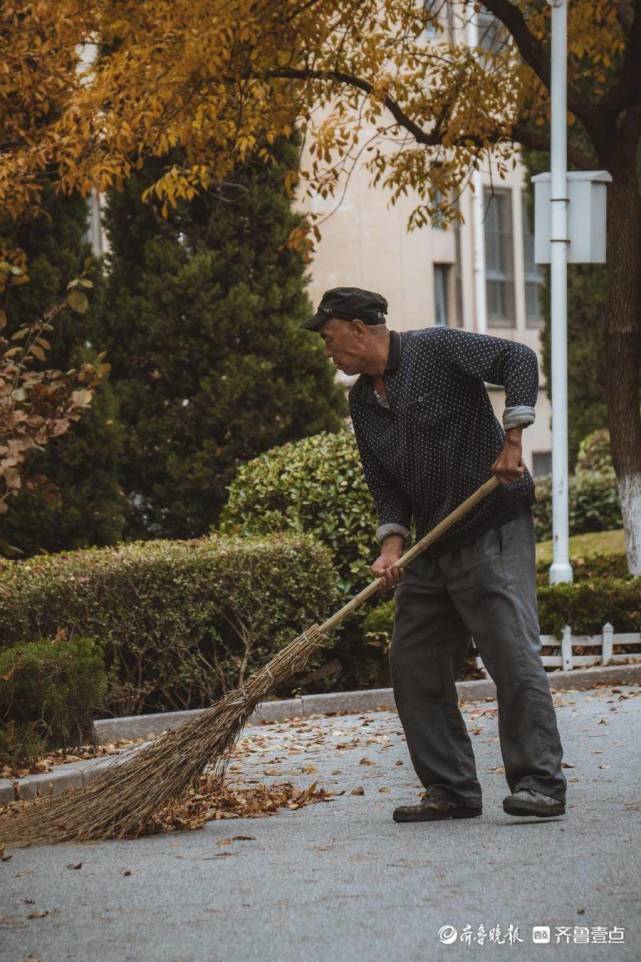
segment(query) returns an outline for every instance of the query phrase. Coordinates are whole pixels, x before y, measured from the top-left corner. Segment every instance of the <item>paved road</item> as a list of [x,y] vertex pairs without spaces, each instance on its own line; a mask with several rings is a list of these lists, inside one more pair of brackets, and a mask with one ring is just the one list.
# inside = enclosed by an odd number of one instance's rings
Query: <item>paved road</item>
[[[503,813],[501,803],[506,791],[497,736],[496,704],[489,701],[464,706],[484,790],[484,813],[481,818],[398,825],[390,818],[394,805],[417,799],[420,787],[408,759],[398,717],[382,711],[247,728],[233,778],[237,784],[291,780],[304,787],[314,780],[330,790],[346,792],[330,801],[264,818],[209,822],[203,830],[120,842],[16,849],[11,860],[0,863],[0,960],[22,962],[30,958],[48,962],[130,962],[397,962],[505,958],[511,950],[518,960],[564,959],[594,962],[641,959],[641,785],[640,781],[641,689],[626,687],[555,694],[569,783],[567,815],[556,819],[514,818]],[[532,925],[550,926],[551,944],[532,944]],[[438,931],[447,925],[457,930],[456,941],[441,944]],[[236,834],[255,836],[253,840],[223,842]],[[48,911],[47,917],[28,919],[30,912]],[[80,871],[65,867],[82,860]],[[469,944],[459,938],[469,931]]]

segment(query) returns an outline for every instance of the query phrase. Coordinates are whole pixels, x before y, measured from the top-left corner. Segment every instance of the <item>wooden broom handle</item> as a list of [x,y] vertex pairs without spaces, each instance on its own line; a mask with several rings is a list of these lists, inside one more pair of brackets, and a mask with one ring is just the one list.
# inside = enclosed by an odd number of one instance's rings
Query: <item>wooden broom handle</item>
[[[430,531],[426,534],[395,563],[396,567],[403,568],[438,538],[442,534],[501,483],[496,476],[492,476]],[[323,633],[327,633],[335,627],[347,616],[378,590],[384,580],[381,576],[372,582],[344,606],[321,625],[318,629]]]

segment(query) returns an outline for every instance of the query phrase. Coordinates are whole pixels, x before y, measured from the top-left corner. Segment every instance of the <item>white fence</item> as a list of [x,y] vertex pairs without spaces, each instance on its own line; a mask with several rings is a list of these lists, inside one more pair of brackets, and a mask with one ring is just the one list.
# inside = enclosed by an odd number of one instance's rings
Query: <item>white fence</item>
[[[615,634],[613,627],[609,622],[603,626],[601,635],[587,636],[572,636],[570,625],[564,627],[561,640],[549,635],[540,636],[542,647],[559,649],[558,653],[541,656],[544,666],[559,667],[565,670],[581,667],[627,663],[641,663],[641,653],[625,652],[613,653],[613,646],[641,646],[641,632]],[[599,653],[592,655],[582,654],[577,656],[573,652],[574,647],[601,649]],[[476,666],[488,677],[488,673],[476,648]]]

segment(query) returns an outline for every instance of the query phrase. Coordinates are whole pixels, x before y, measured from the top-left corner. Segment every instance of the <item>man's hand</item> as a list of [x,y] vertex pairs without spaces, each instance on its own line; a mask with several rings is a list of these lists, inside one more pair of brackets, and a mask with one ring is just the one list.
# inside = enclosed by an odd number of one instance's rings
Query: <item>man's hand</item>
[[521,440],[522,428],[518,427],[506,431],[506,440],[502,450],[491,468],[493,474],[505,485],[524,476],[525,467],[522,461],[522,444]]
[[383,542],[380,555],[370,568],[376,577],[384,577],[385,581],[380,590],[383,590],[391,588],[398,584],[404,573],[403,568],[399,569],[395,564],[402,555],[403,551],[404,540],[401,535],[389,535]]

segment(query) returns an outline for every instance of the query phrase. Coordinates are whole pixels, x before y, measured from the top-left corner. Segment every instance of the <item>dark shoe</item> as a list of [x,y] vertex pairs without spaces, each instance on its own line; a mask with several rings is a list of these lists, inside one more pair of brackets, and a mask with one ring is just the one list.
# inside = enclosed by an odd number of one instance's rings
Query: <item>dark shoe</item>
[[564,814],[566,809],[565,802],[531,789],[520,789],[503,800],[503,808],[506,813],[517,816],[532,815],[542,817],[556,816]]
[[393,813],[393,819],[398,822],[407,822],[453,818],[464,818],[482,815],[482,806],[472,806],[446,799],[424,794],[419,805],[406,805],[397,807]]

